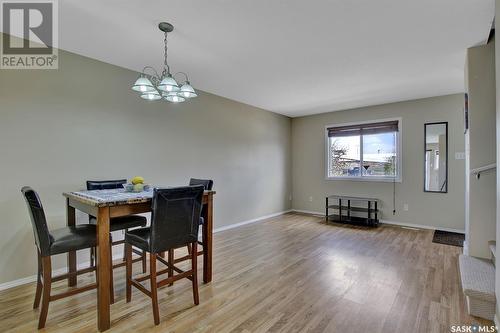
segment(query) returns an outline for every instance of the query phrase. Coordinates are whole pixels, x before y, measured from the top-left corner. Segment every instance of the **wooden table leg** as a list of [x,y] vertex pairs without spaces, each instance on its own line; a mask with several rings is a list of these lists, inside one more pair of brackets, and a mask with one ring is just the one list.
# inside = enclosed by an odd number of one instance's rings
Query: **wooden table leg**
[[206,206],[204,219],[203,234],[203,239],[202,241],[204,245],[203,264],[203,279],[204,283],[209,283],[212,279],[212,260],[213,222],[213,195],[209,193],[208,200]]
[[98,293],[97,312],[98,328],[101,332],[110,328],[110,266],[110,239],[109,235],[110,231],[110,226],[109,207],[101,207],[98,212],[97,221],[97,237],[98,245],[97,249]]
[[[77,279],[76,272],[77,268],[76,255],[76,251],[70,251],[67,255],[67,259],[68,273],[71,273],[68,277],[68,287],[72,287],[77,285]],[[76,222],[75,208],[69,205],[69,199],[67,199],[67,226],[75,226]]]

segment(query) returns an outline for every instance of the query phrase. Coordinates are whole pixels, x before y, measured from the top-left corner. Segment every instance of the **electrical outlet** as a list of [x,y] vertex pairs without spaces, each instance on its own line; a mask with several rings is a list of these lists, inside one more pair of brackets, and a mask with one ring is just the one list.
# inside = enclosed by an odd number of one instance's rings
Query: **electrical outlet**
[[309,198],[309,202],[312,202],[313,201],[313,197],[311,195]]
[[409,209],[409,206],[406,202],[403,206],[403,210],[406,211],[410,210]]
[[292,201],[292,194],[289,194],[289,201]]

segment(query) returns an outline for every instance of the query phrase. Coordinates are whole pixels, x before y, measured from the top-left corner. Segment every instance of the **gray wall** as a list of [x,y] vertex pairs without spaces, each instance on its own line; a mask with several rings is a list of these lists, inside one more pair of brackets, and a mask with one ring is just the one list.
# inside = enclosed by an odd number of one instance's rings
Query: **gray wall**
[[[292,162],[293,204],[294,209],[319,212],[324,212],[325,194],[336,194],[377,197],[382,200],[382,219],[403,223],[460,230],[464,231],[464,160],[455,160],[455,152],[464,152],[463,117],[463,107],[464,99],[462,94],[453,95],[368,107],[296,118],[292,119]],[[392,183],[348,181],[344,180],[325,180],[325,126],[330,124],[382,119],[401,116],[402,120],[403,179],[401,183],[396,183],[396,215],[392,216]],[[449,130],[449,192],[445,194],[423,193],[424,143],[424,122],[448,121]],[[409,211],[403,211],[404,202],[409,204]],[[308,201],[312,195],[313,201]]]
[[[40,192],[51,229],[65,225],[65,202],[61,192],[84,188],[85,179],[131,178],[136,175],[143,175],[148,183],[169,186],[187,184],[190,177],[213,178],[217,194],[215,200],[215,227],[221,227],[290,209],[291,177],[291,122],[289,118],[203,92],[191,102],[176,105],[166,102],[148,102],[141,99],[129,88],[137,77],[137,73],[60,50],[59,70],[0,70],[0,176],[2,180],[0,188],[0,283],[33,275],[36,267],[34,243],[28,214],[19,189],[24,185],[30,185]],[[63,266],[63,258],[59,258],[55,268]],[[79,221],[86,222],[86,216],[79,215]]]
[[470,170],[494,163],[496,160],[495,99],[495,44],[493,40],[489,44],[468,49],[465,70],[465,80],[466,90],[469,95],[469,130],[466,136],[466,187],[465,191],[466,199],[466,239],[467,243],[464,252],[472,256],[488,258],[491,256],[488,245],[488,241],[495,240],[496,220],[495,222],[496,208],[495,200],[496,194],[495,182],[496,178],[495,171],[485,172],[478,180],[470,174]]

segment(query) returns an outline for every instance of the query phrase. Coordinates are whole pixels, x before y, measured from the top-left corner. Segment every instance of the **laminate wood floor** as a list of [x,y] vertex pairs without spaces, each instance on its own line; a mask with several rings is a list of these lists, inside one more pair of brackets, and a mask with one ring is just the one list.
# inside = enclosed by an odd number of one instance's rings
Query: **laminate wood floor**
[[[159,290],[161,324],[154,327],[150,299],[137,290],[133,290],[131,303],[125,303],[124,269],[115,270],[115,303],[111,308],[112,327],[109,332],[382,332],[448,332],[451,324],[492,323],[467,316],[460,285],[457,260],[462,248],[432,243],[432,232],[427,230],[414,230],[384,225],[374,229],[324,224],[322,218],[298,214],[288,214],[262,222],[214,234],[214,281],[207,285],[200,283],[200,306],[193,305],[190,281],[179,281],[172,287],[165,287]],[[96,290],[50,303],[46,327],[42,332],[96,332]],[[33,283],[0,292],[0,332],[36,332],[38,311],[32,309],[35,287]],[[79,277],[79,284],[93,279],[93,274]],[[53,290],[64,290],[66,282],[57,282]],[[135,271],[141,268],[135,263]]]

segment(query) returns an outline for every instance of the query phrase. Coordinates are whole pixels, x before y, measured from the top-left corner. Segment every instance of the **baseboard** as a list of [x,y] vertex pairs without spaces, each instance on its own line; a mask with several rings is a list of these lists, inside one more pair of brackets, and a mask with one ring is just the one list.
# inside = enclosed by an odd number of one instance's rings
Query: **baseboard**
[[394,221],[386,220],[381,219],[380,222],[384,224],[395,225],[404,227],[408,227],[421,229],[436,230],[440,230],[457,233],[465,234],[465,231],[460,229],[446,228],[431,226],[416,224],[410,223],[406,223]]
[[305,210],[292,209],[291,211],[294,212],[306,214],[318,216],[318,215],[323,217],[325,216],[325,212],[320,212]]
[[268,215],[245,221],[216,228],[212,231],[215,233],[240,227],[245,225],[264,221],[264,220],[282,215],[293,211],[291,210],[286,210],[288,211],[283,211],[276,213]]
[[466,239],[463,243],[463,251],[462,251],[464,255],[469,255],[469,252],[468,243]]
[[[431,226],[417,224],[401,222],[381,219],[380,222],[383,224],[394,225],[398,226],[414,228],[423,229],[434,230],[438,229],[440,230],[458,233],[465,234],[464,230],[450,228],[446,228]],[[292,209],[293,212],[303,213],[306,214],[318,216],[318,215],[324,217],[326,213],[322,212],[310,211],[306,210]]]
[[[27,277],[7,282],[0,284],[0,291],[16,287],[25,284],[31,283],[36,281],[37,277],[36,275],[32,275]],[[53,276],[60,275],[67,273],[67,267],[63,267],[52,271]],[[77,269],[84,269],[89,267],[91,262],[87,261],[77,265]],[[117,260],[123,258],[122,254],[118,255],[114,255],[113,260]]]
[[[212,231],[215,233],[235,228],[254,223],[261,222],[265,220],[291,212],[293,210],[288,210],[272,214],[241,222],[222,227],[216,228]],[[38,276],[34,275],[7,282],[0,284],[0,291],[8,289],[19,286],[25,284],[35,282],[37,277]],[[67,272],[67,267],[64,267],[53,271],[53,275],[58,275],[63,274]],[[89,267],[90,263],[89,261],[78,264],[78,269],[83,269]],[[123,253],[118,253],[120,254],[115,254],[113,259],[116,260],[123,258]]]
[[36,281],[36,275],[32,275],[34,276],[30,276],[23,278],[7,282],[0,284],[0,291],[16,287],[21,285],[30,283]]

